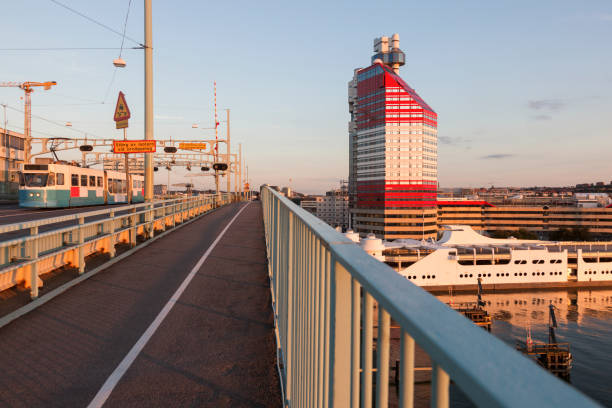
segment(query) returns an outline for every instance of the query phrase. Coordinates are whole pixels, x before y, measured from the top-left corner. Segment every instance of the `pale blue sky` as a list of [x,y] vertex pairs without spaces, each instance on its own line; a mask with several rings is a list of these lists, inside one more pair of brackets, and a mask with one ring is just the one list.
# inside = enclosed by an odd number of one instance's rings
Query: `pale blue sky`
[[[407,62],[400,74],[439,114],[439,179],[441,187],[494,185],[563,185],[612,179],[612,98],[612,3],[608,1],[450,1],[256,2],[154,1],[155,137],[195,139],[210,134],[190,128],[192,123],[212,124],[212,82],[217,80],[219,108],[232,108],[232,139],[243,144],[253,183],[290,184],[298,191],[323,193],[348,175],[347,86],[354,68],[369,65],[373,37],[399,32]],[[78,104],[103,101],[113,74],[112,60],[119,51],[94,50],[86,51],[1,51],[0,81],[57,80],[59,85],[51,91],[36,91],[33,96],[33,113],[59,122],[71,121],[74,127],[99,136],[120,138],[112,118],[117,92],[122,89],[133,112],[128,135],[135,139],[143,136],[143,53],[139,50],[125,50],[126,69],[118,70],[105,104]],[[47,0],[28,0],[3,4],[0,31],[4,40],[0,48],[61,47],[119,47],[121,38]],[[85,1],[59,0],[117,30],[121,30],[128,0]],[[140,41],[143,37],[143,0],[133,1],[126,34]],[[34,118],[34,130],[61,136],[80,136],[76,132]],[[21,90],[0,88],[0,102],[21,108]],[[8,110],[9,128],[23,126],[22,114]],[[172,182],[186,181],[184,169],[174,170]],[[165,169],[157,174],[156,182],[167,182]],[[198,178],[198,185],[213,186],[210,179]]]

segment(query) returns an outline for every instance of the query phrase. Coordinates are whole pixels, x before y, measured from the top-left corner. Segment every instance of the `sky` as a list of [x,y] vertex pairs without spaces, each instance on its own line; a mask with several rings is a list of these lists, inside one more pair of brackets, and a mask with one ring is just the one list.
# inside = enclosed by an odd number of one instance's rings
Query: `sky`
[[[323,193],[348,177],[348,120],[347,85],[355,68],[369,66],[374,37],[399,33],[406,61],[399,73],[438,113],[438,170],[440,187],[565,185],[612,180],[612,40],[612,1],[420,1],[320,1],[298,2],[276,1],[187,1],[153,1],[153,18],[155,139],[214,139],[214,131],[191,128],[193,123],[209,128],[214,124],[213,81],[217,82],[219,117],[224,120],[225,108],[231,109],[231,135],[233,151],[241,143],[253,187],[266,182],[307,193]],[[65,9],[57,1],[121,33],[130,4],[126,35],[143,43],[144,2],[124,0],[86,1],[66,0],[31,0],[3,3],[0,81],[57,81],[59,85],[48,91],[36,90],[32,96],[33,134],[43,136],[123,138],[112,119],[118,92],[123,90],[132,113],[127,138],[144,138],[144,53],[128,38],[122,55],[128,66],[115,70],[111,61],[118,56],[122,37]],[[7,104],[7,128],[21,131],[23,122],[22,90],[0,87],[0,103]],[[172,169],[171,183],[194,181],[197,187],[213,187],[212,177],[189,178],[185,168]],[[6,50],[56,47],[114,48],[110,50]],[[167,171],[157,171],[155,183],[167,183]],[[59,158],[74,159],[81,155],[64,151]],[[69,120],[73,128],[62,126]]]

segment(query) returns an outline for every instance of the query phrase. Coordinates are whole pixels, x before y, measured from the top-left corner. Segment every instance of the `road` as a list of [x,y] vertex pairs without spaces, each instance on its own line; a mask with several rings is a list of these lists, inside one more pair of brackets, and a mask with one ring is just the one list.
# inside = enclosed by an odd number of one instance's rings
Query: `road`
[[[109,407],[141,406],[146,407],[200,406],[207,407],[279,407],[281,403],[278,378],[276,374],[274,334],[260,204],[250,204],[238,215],[245,204],[233,204],[219,209],[157,241],[48,302],[0,330],[0,372],[0,405],[20,407],[57,407],[98,405],[102,403]],[[234,217],[234,223],[222,234]]]

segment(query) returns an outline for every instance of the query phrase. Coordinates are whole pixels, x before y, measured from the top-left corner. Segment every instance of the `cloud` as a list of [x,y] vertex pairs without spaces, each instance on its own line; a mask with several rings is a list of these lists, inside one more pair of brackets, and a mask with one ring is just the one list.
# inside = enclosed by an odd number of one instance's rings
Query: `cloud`
[[612,21],[612,14],[606,13],[599,13],[595,15],[595,18],[602,21]]
[[503,159],[517,156],[514,154],[491,154],[489,155],[481,156],[480,159]]
[[535,115],[537,116],[532,116],[532,119],[537,120],[550,120],[553,118],[549,115]]
[[438,142],[441,144],[451,146],[461,147],[465,147],[466,149],[470,149],[472,140],[470,139],[466,139],[462,137],[458,137],[440,136],[439,134],[438,138]]
[[527,103],[529,108],[535,110],[544,110],[552,112],[556,112],[562,109],[566,106],[566,102],[556,99],[544,99],[540,100],[531,100]]

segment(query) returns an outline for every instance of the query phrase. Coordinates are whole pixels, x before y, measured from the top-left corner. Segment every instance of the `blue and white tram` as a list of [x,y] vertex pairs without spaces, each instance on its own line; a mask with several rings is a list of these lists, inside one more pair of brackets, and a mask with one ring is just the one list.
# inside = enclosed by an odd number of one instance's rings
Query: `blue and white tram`
[[[58,208],[123,203],[127,203],[127,186],[125,173],[87,168],[63,164],[23,164],[20,174],[19,203],[20,207],[39,208]],[[130,175],[132,202],[144,202],[144,177],[139,175]]]

